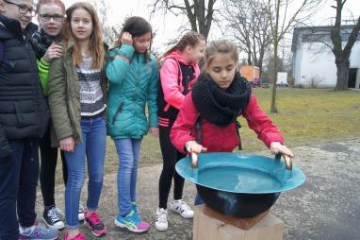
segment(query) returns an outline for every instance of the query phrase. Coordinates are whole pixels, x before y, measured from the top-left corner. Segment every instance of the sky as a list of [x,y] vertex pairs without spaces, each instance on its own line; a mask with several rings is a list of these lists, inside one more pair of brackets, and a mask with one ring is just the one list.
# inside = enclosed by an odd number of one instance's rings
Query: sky
[[[186,16],[180,16],[176,17],[169,12],[165,17],[158,13],[150,19],[154,31],[156,31],[156,36],[154,40],[153,47],[155,49],[165,50],[169,41],[177,38],[181,32],[179,32],[179,27],[188,23]],[[111,23],[118,23],[122,24],[124,19],[129,16],[133,16],[137,15],[149,20],[151,11],[152,9],[148,6],[155,1],[153,0],[106,0],[109,14],[108,18]],[[335,16],[335,9],[330,7],[334,4],[334,0],[327,0],[325,5],[317,13],[311,20],[311,24],[318,25],[329,25],[331,18]],[[360,0],[347,0],[343,12],[343,17],[360,16]],[[222,37],[219,30],[218,31],[216,25],[210,33],[209,39],[217,39]],[[76,2],[76,0],[62,0],[68,8],[72,3]]]

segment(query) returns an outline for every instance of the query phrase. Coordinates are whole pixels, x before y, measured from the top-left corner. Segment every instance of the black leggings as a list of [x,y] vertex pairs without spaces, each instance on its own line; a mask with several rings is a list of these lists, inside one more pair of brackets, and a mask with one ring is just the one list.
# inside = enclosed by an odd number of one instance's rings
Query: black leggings
[[172,144],[170,140],[170,132],[172,124],[168,127],[159,126],[159,134],[160,144],[163,160],[163,168],[160,176],[159,183],[159,208],[163,208],[166,209],[170,190],[171,188],[172,178],[174,178],[174,199],[177,200],[182,199],[182,196],[184,184],[184,180],[175,170],[175,165],[177,161],[186,156],[178,151]]
[[[58,148],[51,148],[50,133],[49,129],[45,134],[40,144],[41,157],[40,180],[41,189],[44,203],[44,206],[47,207],[55,205],[54,193],[55,183],[55,176],[58,154]],[[61,152],[62,165],[63,175],[64,184],[66,185],[67,179],[67,167],[63,152]]]

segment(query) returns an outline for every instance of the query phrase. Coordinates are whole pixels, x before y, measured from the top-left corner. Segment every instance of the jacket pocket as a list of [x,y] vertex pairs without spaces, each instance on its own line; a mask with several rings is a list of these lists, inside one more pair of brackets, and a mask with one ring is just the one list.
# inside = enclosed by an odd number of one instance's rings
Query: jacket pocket
[[117,109],[114,115],[112,122],[112,124],[114,124],[120,112],[121,113],[122,112],[124,104],[124,102],[122,102]]
[[17,126],[20,127],[24,127],[24,123],[23,114],[25,114],[21,112],[21,108],[20,103],[16,102],[14,102],[15,114],[16,114],[17,122]]

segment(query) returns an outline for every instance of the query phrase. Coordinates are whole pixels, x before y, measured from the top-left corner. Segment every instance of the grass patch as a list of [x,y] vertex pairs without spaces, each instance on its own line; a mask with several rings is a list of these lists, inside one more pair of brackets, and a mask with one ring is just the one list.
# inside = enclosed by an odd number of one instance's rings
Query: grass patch
[[[305,89],[279,88],[277,91],[277,106],[279,113],[275,114],[270,114],[271,89],[254,89],[253,92],[256,96],[261,107],[278,127],[280,131],[285,137],[286,145],[292,147],[319,142],[341,140],[360,136],[360,131],[358,131],[360,123],[360,92],[347,91],[341,92],[337,92],[327,89]],[[162,163],[158,137],[146,136],[143,141],[141,151],[141,158],[140,167],[149,166]],[[240,122],[243,127],[240,130],[241,137],[243,142],[243,152],[254,152],[267,149],[261,141],[260,141],[252,130],[248,128],[245,118],[240,117]],[[109,173],[117,171],[118,160],[115,146],[112,140],[108,138],[105,172]],[[58,172],[57,177],[62,176]]]

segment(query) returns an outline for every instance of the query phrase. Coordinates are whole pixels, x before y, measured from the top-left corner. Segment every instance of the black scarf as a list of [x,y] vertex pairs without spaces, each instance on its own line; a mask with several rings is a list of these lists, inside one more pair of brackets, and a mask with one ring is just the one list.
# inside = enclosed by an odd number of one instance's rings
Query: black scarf
[[30,42],[36,54],[37,59],[41,59],[43,57],[47,50],[50,45],[55,41],[55,37],[53,37],[49,35],[42,29],[39,30],[41,31],[37,31],[33,33],[31,39],[30,37]]
[[199,79],[192,88],[192,98],[199,114],[209,122],[219,126],[225,127],[235,121],[249,103],[251,94],[251,87],[247,80],[242,77],[238,74],[236,74],[232,83],[226,90],[222,90],[208,75],[202,74]]

